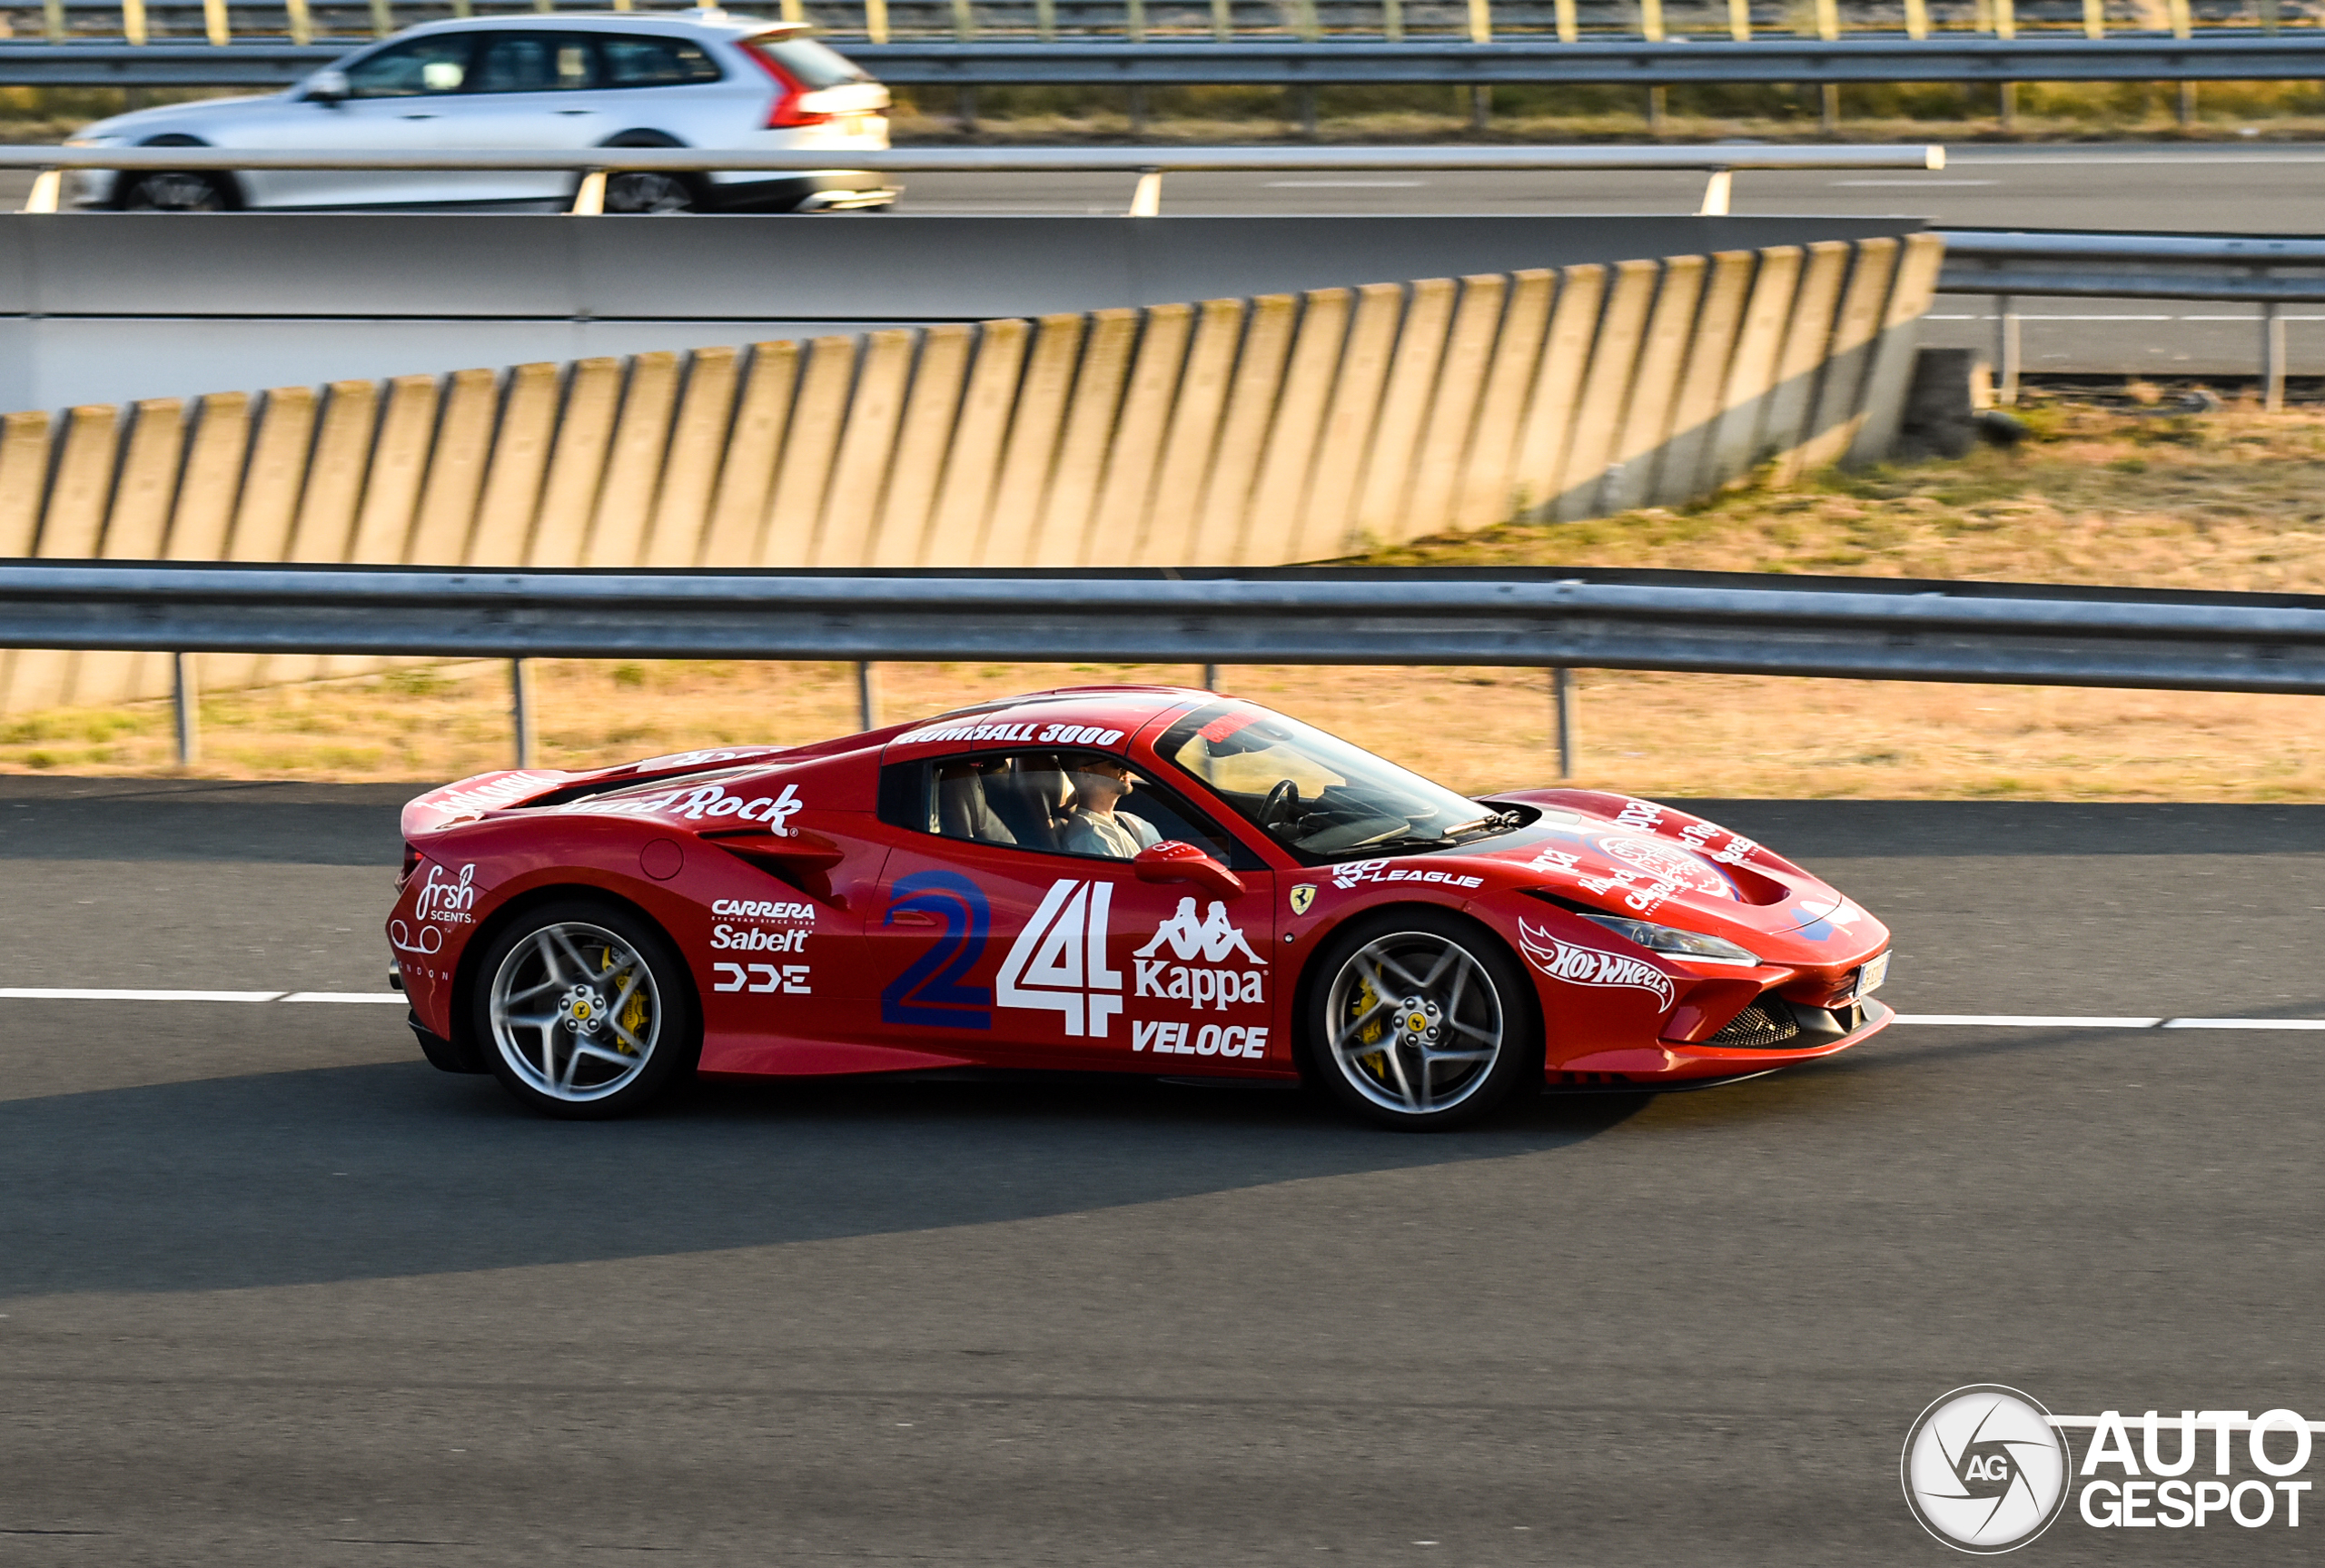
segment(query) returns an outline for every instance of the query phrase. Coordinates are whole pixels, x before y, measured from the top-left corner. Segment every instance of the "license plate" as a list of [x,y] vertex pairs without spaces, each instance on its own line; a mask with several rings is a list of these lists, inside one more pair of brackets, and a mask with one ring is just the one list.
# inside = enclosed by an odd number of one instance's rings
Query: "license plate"
[[1888,973],[1891,953],[1885,952],[1862,965],[1856,996],[1860,1000],[1868,996],[1885,983]]

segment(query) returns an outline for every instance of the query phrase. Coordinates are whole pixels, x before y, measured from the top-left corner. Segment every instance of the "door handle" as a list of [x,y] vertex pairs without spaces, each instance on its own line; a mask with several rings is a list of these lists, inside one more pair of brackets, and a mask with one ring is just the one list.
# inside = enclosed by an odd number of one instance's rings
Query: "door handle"
[[935,927],[942,923],[936,917],[924,911],[908,909],[891,909],[885,922],[893,926]]
[[568,116],[588,115],[595,113],[594,110],[584,108],[554,111],[558,115]]
[[409,113],[401,117],[409,120],[426,120],[439,117],[435,113]]

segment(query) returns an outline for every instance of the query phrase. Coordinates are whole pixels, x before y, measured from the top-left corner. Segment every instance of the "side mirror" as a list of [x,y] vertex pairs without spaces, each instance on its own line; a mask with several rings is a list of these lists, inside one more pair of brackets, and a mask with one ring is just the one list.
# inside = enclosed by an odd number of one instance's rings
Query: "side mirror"
[[1206,853],[1182,841],[1163,841],[1142,850],[1131,862],[1136,877],[1145,883],[1189,882],[1222,899],[1239,897],[1246,891],[1245,885],[1234,873]]
[[302,94],[303,100],[328,105],[337,105],[351,96],[351,84],[344,72],[335,68],[330,68],[316,73],[308,79]]

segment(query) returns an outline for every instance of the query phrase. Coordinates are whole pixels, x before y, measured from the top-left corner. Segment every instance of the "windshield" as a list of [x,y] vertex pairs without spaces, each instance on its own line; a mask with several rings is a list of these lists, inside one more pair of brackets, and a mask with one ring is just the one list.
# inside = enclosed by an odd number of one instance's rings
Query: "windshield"
[[1206,784],[1228,805],[1296,853],[1321,858],[1444,848],[1516,827],[1519,822],[1312,727],[1261,709],[1224,702],[1199,710],[1172,726],[1157,744],[1161,755]]

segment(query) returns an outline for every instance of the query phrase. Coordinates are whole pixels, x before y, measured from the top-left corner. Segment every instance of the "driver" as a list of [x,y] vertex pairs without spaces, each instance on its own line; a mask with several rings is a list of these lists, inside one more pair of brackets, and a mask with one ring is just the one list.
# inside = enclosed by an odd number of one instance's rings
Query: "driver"
[[1138,816],[1116,812],[1116,804],[1134,787],[1135,776],[1119,759],[1090,755],[1070,762],[1067,771],[1075,791],[1062,833],[1062,848],[1071,853],[1129,859],[1159,841],[1161,835],[1152,823]]

